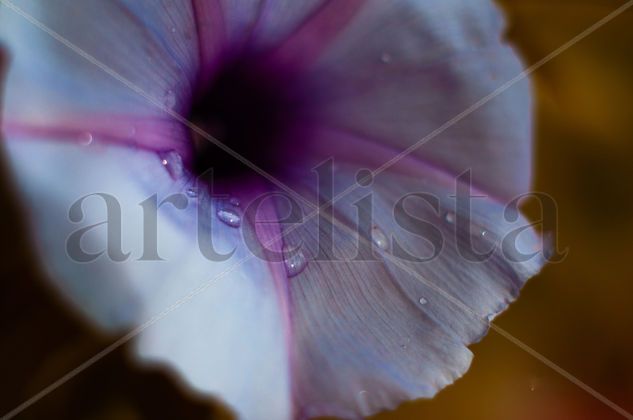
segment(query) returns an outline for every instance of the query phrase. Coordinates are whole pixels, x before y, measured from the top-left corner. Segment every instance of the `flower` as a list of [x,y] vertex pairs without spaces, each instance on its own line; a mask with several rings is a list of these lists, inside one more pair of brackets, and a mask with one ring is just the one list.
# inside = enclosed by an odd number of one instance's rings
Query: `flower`
[[[138,332],[134,349],[141,360],[168,364],[192,389],[221,397],[245,419],[369,415],[409,399],[431,397],[466,371],[473,356],[466,346],[481,339],[489,327],[485,321],[505,309],[543,262],[539,257],[517,261],[498,251],[481,260],[463,254],[464,245],[500,250],[496,241],[528,223],[522,216],[504,217],[505,202],[527,191],[530,182],[531,108],[528,82],[519,83],[478,111],[402,157],[400,153],[521,71],[521,64],[512,49],[501,40],[502,17],[488,0],[466,1],[302,0],[84,1],[21,1],[18,11],[7,1],[0,10],[0,36],[11,56],[4,94],[3,135],[16,182],[23,196],[41,258],[52,280],[80,312],[107,330],[133,329],[157,314],[167,315]],[[331,217],[292,219],[344,192],[329,212]],[[476,197],[467,209],[456,205],[455,192],[472,179]],[[525,228],[518,242],[522,251],[536,248],[540,240],[531,228]],[[276,187],[271,175],[301,196],[270,194]],[[381,168],[386,161],[393,163],[371,177],[358,170]],[[213,183],[204,177],[213,167]]]

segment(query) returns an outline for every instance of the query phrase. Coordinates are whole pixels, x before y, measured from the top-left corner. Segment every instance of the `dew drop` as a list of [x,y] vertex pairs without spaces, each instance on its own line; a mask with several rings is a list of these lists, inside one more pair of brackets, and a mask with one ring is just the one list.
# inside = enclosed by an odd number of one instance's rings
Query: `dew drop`
[[471,224],[470,229],[470,234],[474,237],[476,237],[485,238],[487,234],[488,234],[486,230],[483,229],[479,226],[475,224]]
[[411,341],[411,338],[409,337],[407,337],[405,341],[400,345],[401,349],[406,350]]
[[176,100],[177,102],[176,96],[173,90],[168,90],[165,92],[164,101],[164,106],[169,109],[172,109],[176,104]]
[[182,157],[178,153],[174,151],[167,152],[161,153],[160,152],[159,156],[161,164],[167,169],[170,175],[173,179],[177,179],[181,177],[183,173],[183,166]]
[[367,416],[371,413],[371,410],[369,402],[369,393],[365,390],[361,390],[357,395],[357,399],[358,405],[362,415]]
[[392,57],[389,53],[385,52],[381,55],[380,61],[381,60],[382,63],[387,64],[391,63],[392,59]]
[[176,32],[176,27],[171,27],[171,32],[174,33]]
[[387,250],[389,246],[389,241],[387,237],[383,231],[379,228],[379,227],[375,226],[371,229],[371,237],[374,244],[378,247],[383,250]]
[[444,218],[447,223],[452,224],[455,222],[455,213],[449,211],[448,213],[447,211],[444,217]]
[[216,212],[218,219],[227,225],[236,228],[241,226],[241,217],[234,211],[227,209],[220,209]]
[[425,297],[420,297],[419,300],[420,305],[426,305],[428,303],[427,299],[423,298]]
[[501,247],[501,239],[492,231],[487,230],[481,226],[471,225],[470,230],[471,237],[472,235],[474,248],[477,253],[485,254],[490,253],[496,252],[497,249]]
[[236,197],[231,197],[229,200],[229,202],[232,206],[239,207],[240,205],[240,200]]
[[191,198],[195,198],[198,197],[198,189],[194,187],[193,187],[186,189],[186,195]]
[[83,132],[79,134],[78,139],[80,145],[86,146],[91,145],[94,139],[93,135],[89,132]]
[[283,251],[284,259],[284,263],[288,277],[294,277],[298,275],[306,269],[308,262],[303,252],[299,249],[295,249],[288,247],[284,246]]

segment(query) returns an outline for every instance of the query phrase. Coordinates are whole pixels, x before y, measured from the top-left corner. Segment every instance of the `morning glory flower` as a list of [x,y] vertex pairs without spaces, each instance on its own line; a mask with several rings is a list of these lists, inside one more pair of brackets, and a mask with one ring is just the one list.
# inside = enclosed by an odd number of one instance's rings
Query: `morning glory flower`
[[[406,400],[431,397],[465,373],[473,357],[467,346],[484,337],[490,320],[516,298],[525,281],[540,270],[542,258],[516,259],[501,251],[501,239],[528,223],[520,214],[507,211],[506,203],[530,188],[532,105],[527,81],[517,84],[474,113],[403,156],[398,155],[522,71],[515,51],[502,40],[503,19],[490,0],[191,0],[15,1],[22,14],[4,4],[0,9],[0,40],[9,58],[3,97],[2,129],[4,144],[42,262],[54,284],[81,314],[108,331],[130,330],[169,308],[167,315],[138,333],[132,344],[139,360],[168,367],[189,388],[225,401],[243,419],[282,419],[329,415],[353,418],[389,409]],[[538,248],[539,236],[529,226],[515,240],[521,255]],[[344,192],[328,210],[329,217],[308,217],[311,210]],[[456,198],[463,185],[471,185],[468,209],[459,205]],[[74,238],[84,260],[72,255]]]

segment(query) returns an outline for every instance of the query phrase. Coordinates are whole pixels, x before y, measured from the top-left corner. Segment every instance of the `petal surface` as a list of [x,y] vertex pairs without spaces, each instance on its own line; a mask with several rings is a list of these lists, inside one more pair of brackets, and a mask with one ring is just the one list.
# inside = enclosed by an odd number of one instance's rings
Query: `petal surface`
[[[217,207],[208,208],[215,246],[221,253],[234,253],[226,263],[205,260],[198,248],[195,203],[181,211],[168,202],[159,210],[159,254],[165,261],[142,261],[144,217],[140,203],[157,193],[160,201],[173,193],[184,193],[191,185],[176,157],[163,166],[156,150],[187,150],[187,137],[182,127],[152,103],[152,98],[181,113],[191,97],[198,64],[195,10],[186,3],[141,1],[127,2],[89,1],[78,6],[72,2],[59,0],[45,3],[30,1],[18,3],[21,10],[78,47],[75,52],[3,5],[0,9],[1,39],[11,56],[3,110],[2,128],[18,188],[22,193],[42,259],[51,279],[82,314],[109,331],[133,328],[173,307],[166,318],[143,330],[135,340],[136,352],[145,360],[168,366],[197,391],[221,397],[244,418],[288,418],[291,413],[284,298],[278,294],[279,268],[255,258],[239,266],[238,262],[250,256],[237,229],[222,224],[215,215]],[[66,240],[74,230],[107,219],[102,194],[116,198],[121,205],[122,237],[121,251],[132,255],[125,262],[115,262],[105,256],[85,264],[70,260],[66,250]],[[98,253],[107,248],[107,230],[104,225],[86,234],[82,243],[89,252]],[[81,206],[82,224],[69,221],[69,210],[75,201],[92,193]],[[106,71],[80,56],[82,52],[107,65]],[[129,86],[107,73],[111,72],[130,82]],[[175,302],[192,299],[175,308]],[[198,289],[200,296],[189,296]]]
[[[392,149],[389,156],[383,156],[383,163],[430,134],[520,73],[522,66],[516,54],[502,39],[503,21],[497,8],[488,0],[466,1],[459,0],[428,2],[414,0],[366,1],[362,9],[331,46],[313,69],[313,77],[322,83],[321,95],[328,106],[323,109],[324,125],[379,143]],[[523,81],[515,85],[466,118],[415,150],[412,155],[423,161],[457,175],[468,169],[472,170],[474,183],[486,192],[505,198],[525,192],[529,186],[531,167],[531,104],[528,81]]]
[[[111,141],[160,150],[165,144],[164,138],[178,138],[171,118],[161,110],[160,106],[182,112],[190,97],[197,66],[197,47],[193,11],[190,6],[169,1],[112,1],[90,0],[78,4],[70,0],[28,1],[15,3],[28,18],[21,16],[4,4],[0,8],[0,41],[6,48],[10,57],[10,70],[7,77],[4,101],[3,132],[8,135],[31,135],[75,141],[75,136],[85,133]],[[74,50],[58,41],[55,36],[72,43]],[[44,25],[49,32],[42,30],[37,24]],[[92,59],[104,65],[101,69]]]
[[[455,202],[455,178],[429,167],[419,167],[415,173],[408,167],[403,171],[383,173],[369,187],[359,188],[340,200],[333,208],[334,224],[318,219],[308,220],[298,228],[286,230],[285,243],[301,246],[310,261],[305,270],[289,282],[291,322],[294,347],[292,363],[294,398],[299,416],[335,416],[355,418],[394,408],[403,401],[432,396],[465,373],[473,356],[466,346],[480,340],[488,330],[488,323],[515,299],[526,280],[540,270],[544,260],[539,256],[519,261],[515,254],[503,254],[501,239],[512,231],[530,225],[522,216],[509,222],[504,217],[504,204],[477,192],[469,214]],[[515,252],[526,253],[540,250],[541,240],[529,226],[517,239]],[[335,177],[335,195],[355,180],[356,167],[340,164]],[[413,195],[403,202],[410,219],[403,221],[393,216],[400,200],[412,193],[430,194],[437,199],[437,206]],[[483,262],[465,258],[470,243],[476,252],[493,252]],[[373,198],[372,210],[358,205],[369,193]],[[471,223],[467,229],[454,221],[462,216]],[[371,219],[359,223],[359,214],[367,215],[373,213]],[[442,243],[433,242],[437,234],[441,235]],[[407,256],[421,258],[425,261],[414,261]],[[396,245],[408,255],[395,251]]]
[[[179,209],[168,201],[158,209],[158,254],[163,260],[147,260],[147,236],[143,231],[145,220],[141,203],[156,193],[160,202],[172,194],[185,192],[188,185],[173,180],[154,153],[119,147],[93,148],[40,140],[8,140],[7,146],[18,188],[22,192],[43,263],[52,280],[81,313],[108,330],[118,331],[136,327],[157,316],[162,318],[141,331],[135,339],[136,350],[143,360],[164,365],[178,373],[187,385],[200,392],[218,395],[245,419],[288,418],[291,412],[289,382],[286,317],[283,297],[278,293],[279,269],[251,255],[242,240],[241,229],[251,229],[246,221],[240,229],[227,226],[215,216],[219,204],[213,204],[206,219],[216,253],[233,255],[224,262],[207,260],[197,246],[197,201],[191,199],[186,209]],[[125,261],[117,262],[103,255],[93,261],[80,263],[70,258],[66,246],[68,237],[78,229],[108,220],[116,223],[116,218],[108,219],[103,193],[115,197],[121,208],[121,251],[131,254]],[[82,246],[86,252],[97,253],[107,250],[109,225],[96,227],[82,237]],[[77,200],[88,195],[81,205],[81,221],[70,218],[69,211]]]
[[235,55],[245,51],[272,52],[276,59],[296,64],[310,64],[323,53],[325,49],[347,25],[350,21],[364,6],[365,0],[304,0],[300,1],[278,0],[193,0],[198,30],[201,62],[200,77],[203,83],[209,82],[218,67],[218,63],[227,56]]

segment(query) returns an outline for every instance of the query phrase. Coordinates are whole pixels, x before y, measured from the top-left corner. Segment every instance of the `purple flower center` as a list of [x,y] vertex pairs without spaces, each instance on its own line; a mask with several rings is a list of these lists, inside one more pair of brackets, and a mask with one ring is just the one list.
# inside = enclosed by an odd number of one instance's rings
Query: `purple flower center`
[[[191,107],[189,120],[232,150],[264,171],[275,176],[283,176],[289,169],[289,163],[295,164],[302,159],[298,154],[305,145],[310,133],[307,112],[310,96],[298,71],[274,62],[265,56],[251,53],[246,53],[225,60],[209,84],[201,88]],[[230,180],[239,181],[254,174],[253,170],[205,138],[193,132],[194,155],[191,172],[198,177],[213,168],[213,180]]]

